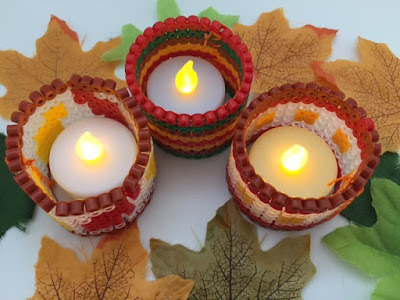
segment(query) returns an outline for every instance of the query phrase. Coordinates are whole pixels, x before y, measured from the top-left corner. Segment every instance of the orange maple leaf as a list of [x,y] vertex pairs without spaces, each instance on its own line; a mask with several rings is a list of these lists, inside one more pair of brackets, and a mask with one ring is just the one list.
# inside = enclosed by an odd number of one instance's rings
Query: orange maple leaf
[[285,17],[282,8],[271,12],[262,14],[254,25],[250,26],[237,24],[233,27],[233,31],[240,36],[247,45],[252,56],[256,75],[255,81],[252,86],[252,91],[260,93],[266,91],[275,86],[287,83],[318,81],[314,74],[311,65],[312,62],[318,60],[324,60],[331,55],[331,43],[336,34],[337,30],[333,30],[324,28],[317,28],[311,25],[293,29],[289,27],[288,21]]
[[334,62],[315,62],[313,65],[316,75],[324,78],[331,83],[337,85],[347,96],[356,99],[359,105],[366,109],[369,116],[375,121],[375,125],[380,135],[380,141],[383,147],[382,152],[389,151],[397,152],[400,147],[400,59],[395,56],[390,50],[386,44],[376,43],[359,37],[359,42],[358,46],[361,57],[361,62],[355,62],[344,60],[338,60]]
[[47,31],[43,36],[36,41],[36,56],[29,58],[13,50],[0,51],[0,83],[4,85],[7,89],[6,95],[0,99],[0,115],[9,120],[12,112],[16,110],[21,100],[28,98],[29,94],[33,91],[57,78],[68,80],[73,73],[95,77],[108,78],[115,80],[121,88],[125,83],[114,76],[114,72],[119,62],[106,63],[99,58],[103,53],[117,46],[120,42],[120,38],[116,38],[106,42],[99,42],[89,51],[83,52],[80,45],[77,33],[71,30],[65,22],[54,16],[52,16],[49,23]]
[[123,300],[183,300],[187,298],[194,285],[193,281],[183,279],[175,275],[170,275],[155,281],[149,282],[145,280],[146,274],[146,266],[148,259],[148,254],[140,242],[139,230],[135,222],[124,230],[102,238],[90,258],[85,262],[81,262],[71,249],[64,248],[46,236],[42,238],[42,244],[38,261],[35,266],[36,272],[36,291],[31,300],[41,299],[78,300]]

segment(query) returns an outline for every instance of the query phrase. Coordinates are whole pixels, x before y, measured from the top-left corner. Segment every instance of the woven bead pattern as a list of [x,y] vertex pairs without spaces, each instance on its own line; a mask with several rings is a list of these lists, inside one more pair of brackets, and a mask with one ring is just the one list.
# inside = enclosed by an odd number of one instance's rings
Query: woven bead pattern
[[[309,228],[332,218],[351,203],[355,197],[362,193],[364,186],[372,175],[379,161],[381,145],[377,143],[379,139],[379,135],[375,129],[372,120],[367,118],[365,110],[358,106],[355,100],[351,98],[344,100],[344,94],[313,83],[306,85],[302,83],[297,83],[293,85],[288,84],[272,89],[256,98],[243,112],[238,122],[227,167],[227,179],[230,192],[243,211],[253,220],[264,226],[280,229],[292,230]],[[316,133],[326,141],[333,151],[338,161],[340,180],[336,183],[332,194],[316,199],[306,199],[291,197],[278,191],[256,174],[247,154],[247,147],[253,143],[264,131],[278,126],[294,126],[306,128]]]
[[[136,218],[143,210],[150,199],[153,190],[156,171],[153,146],[147,121],[136,102],[129,95],[127,89],[115,90],[116,85],[114,81],[85,76],[73,75],[66,85],[59,78],[37,91],[31,93],[30,98],[31,102],[23,101],[24,105],[20,106],[20,111],[13,113],[12,119],[17,125],[8,125],[6,143],[7,148],[6,161],[11,172],[16,174],[15,179],[29,196],[56,221],[68,230],[83,235],[94,235],[121,228]],[[122,186],[100,195],[70,202],[57,201],[52,190],[54,183],[49,173],[48,164],[48,155],[56,136],[67,126],[82,119],[91,117],[111,118],[122,123],[130,129],[137,141],[139,150],[135,161]]]
[[[245,44],[227,28],[217,21],[211,22],[208,18],[187,17],[170,18],[162,22],[158,22],[144,31],[143,35],[139,35],[136,41],[131,47],[126,60],[125,72],[130,91],[141,107],[148,120],[153,137],[165,149],[177,155],[192,158],[199,158],[211,155],[219,151],[228,145],[233,135],[233,129],[248,97],[253,76],[253,67],[250,54]],[[148,79],[152,71],[160,64],[169,58],[184,55],[188,55],[200,57],[212,63],[221,73],[225,81],[227,91],[232,98],[214,111],[192,115],[184,114],[177,114],[172,111],[166,111],[161,107],[155,105],[145,94]]]

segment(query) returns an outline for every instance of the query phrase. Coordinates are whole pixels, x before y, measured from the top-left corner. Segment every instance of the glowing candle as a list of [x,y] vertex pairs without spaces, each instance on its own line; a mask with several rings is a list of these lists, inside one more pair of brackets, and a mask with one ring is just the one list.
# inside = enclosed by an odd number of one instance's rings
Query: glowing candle
[[198,76],[196,71],[194,71],[193,66],[193,61],[189,60],[178,72],[175,78],[175,83],[176,87],[181,93],[185,94],[189,94],[193,92],[196,88],[198,84]]
[[282,154],[281,161],[282,164],[285,169],[291,172],[295,172],[299,171],[304,167],[307,162],[308,158],[308,151],[303,147],[299,145],[294,145],[288,149]]
[[224,103],[225,93],[225,85],[224,80],[217,68],[207,61],[198,57],[186,56],[178,56],[180,57],[171,58],[157,66],[150,76],[147,85],[147,95],[149,99],[166,110],[187,114],[204,113],[211,110],[214,110]]
[[333,190],[333,185],[328,184],[336,179],[338,170],[336,159],[332,151],[326,142],[312,131],[302,128],[287,126],[282,126],[268,131],[263,134],[255,141],[250,150],[249,158],[256,172],[267,182],[273,186],[279,191],[284,193],[292,197],[311,198],[317,198],[328,195]]
[[68,200],[66,195],[62,193],[61,189],[71,196],[70,199],[79,199],[98,195],[107,192],[116,187],[121,186],[131,167],[135,159],[137,151],[137,144],[133,135],[125,126],[118,122],[111,119],[103,118],[90,118],[76,122],[69,126],[58,136],[53,145],[50,153],[49,164],[52,176],[58,185],[55,190],[55,194],[62,195],[63,199],[57,200]]
[[78,140],[75,147],[77,155],[84,161],[86,162],[90,162],[95,161],[100,159],[103,153],[103,148],[104,148],[102,144],[97,138],[93,137],[91,133],[87,130],[86,132],[82,134],[80,138]]

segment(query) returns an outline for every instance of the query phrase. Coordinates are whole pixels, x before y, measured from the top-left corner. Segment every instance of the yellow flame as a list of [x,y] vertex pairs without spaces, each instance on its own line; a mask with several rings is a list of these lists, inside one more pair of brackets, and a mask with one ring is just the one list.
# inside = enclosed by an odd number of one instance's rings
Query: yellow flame
[[100,140],[92,136],[92,135],[89,131],[85,131],[78,140],[75,147],[77,155],[83,160],[86,162],[92,162],[100,158],[103,153],[103,145],[100,141]]
[[179,71],[176,75],[175,80],[175,84],[177,89],[182,93],[187,94],[191,93],[196,89],[198,82],[198,78],[197,74],[193,68],[193,61],[189,60]]
[[304,167],[308,160],[308,151],[303,147],[299,145],[295,144],[284,152],[281,158],[281,162],[284,168],[290,172],[294,172],[298,171]]

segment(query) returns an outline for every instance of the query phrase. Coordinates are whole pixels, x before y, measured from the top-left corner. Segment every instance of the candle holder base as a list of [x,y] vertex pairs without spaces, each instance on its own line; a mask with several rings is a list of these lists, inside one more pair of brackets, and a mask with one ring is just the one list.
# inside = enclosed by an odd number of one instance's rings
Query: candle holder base
[[[348,206],[356,197],[362,193],[364,186],[372,175],[380,159],[381,145],[377,143],[379,139],[379,134],[374,128],[373,120],[367,118],[365,110],[358,106],[355,100],[350,98],[344,101],[344,93],[337,91],[332,91],[326,87],[321,87],[314,83],[305,84],[297,83],[293,85],[289,84],[271,89],[252,101],[248,108],[244,110],[239,120],[233,141],[227,167],[227,180],[230,192],[242,210],[249,218],[263,226],[275,229],[290,230],[300,230],[309,228],[331,219]],[[331,194],[317,199],[291,197],[278,191],[270,184],[262,179],[255,171],[249,160],[247,149],[261,134],[270,129],[279,126],[293,126],[305,128],[312,131],[325,140],[332,150],[338,162],[339,170],[339,176]]]
[[[11,172],[15,174],[15,180],[28,195],[52,218],[69,231],[82,235],[96,235],[122,228],[128,223],[133,221],[144,209],[149,202],[154,188],[156,169],[153,146],[147,122],[135,100],[129,96],[127,89],[115,90],[116,85],[115,81],[83,76],[73,75],[66,85],[60,79],[56,79],[49,85],[42,86],[40,90],[32,92],[29,97],[30,101],[23,101],[19,106],[19,111],[12,113],[11,120],[17,124],[7,126],[6,150],[6,161]],[[138,145],[138,152],[134,162],[122,185],[102,194],[87,198],[70,201],[57,201],[53,191],[53,187],[55,183],[52,178],[48,166],[50,150],[57,136],[63,131],[66,126],[83,119],[94,117],[102,117],[114,119],[127,127],[133,133]]]

